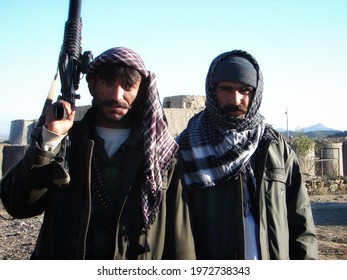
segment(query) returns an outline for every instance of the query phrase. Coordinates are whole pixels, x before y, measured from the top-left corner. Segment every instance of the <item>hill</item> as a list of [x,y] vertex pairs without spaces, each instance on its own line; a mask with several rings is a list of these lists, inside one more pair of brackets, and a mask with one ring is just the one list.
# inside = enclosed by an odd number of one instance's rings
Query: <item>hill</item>
[[[314,125],[293,131],[292,130],[288,131],[281,128],[277,129],[276,130],[286,137],[287,137],[289,133],[289,137],[293,137],[297,135],[298,131],[302,131],[307,137],[314,138],[338,137],[343,137],[339,134],[344,133],[340,131],[332,128],[329,128],[320,123]],[[341,136],[336,136],[336,135],[340,135]]]
[[324,131],[338,131],[332,128],[329,128],[320,123],[317,124],[307,127],[303,128],[302,130],[305,132]]
[[338,132],[333,134],[328,137],[332,138],[346,138],[347,136],[347,131],[340,131]]

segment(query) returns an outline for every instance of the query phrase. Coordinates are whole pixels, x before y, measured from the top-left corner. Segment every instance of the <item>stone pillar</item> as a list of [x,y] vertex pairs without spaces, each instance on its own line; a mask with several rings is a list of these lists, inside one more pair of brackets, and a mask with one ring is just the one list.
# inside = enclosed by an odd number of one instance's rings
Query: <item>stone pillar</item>
[[325,143],[321,151],[321,159],[322,165],[323,175],[330,176],[342,176],[344,175],[342,150],[342,143]]

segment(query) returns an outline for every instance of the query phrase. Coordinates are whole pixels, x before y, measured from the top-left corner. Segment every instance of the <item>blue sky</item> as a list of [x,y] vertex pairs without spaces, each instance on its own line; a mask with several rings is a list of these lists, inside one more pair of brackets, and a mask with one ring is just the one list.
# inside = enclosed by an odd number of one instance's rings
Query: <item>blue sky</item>
[[[132,48],[142,56],[148,69],[157,74],[160,97],[179,95],[205,95],[205,78],[211,61],[220,53],[235,49],[245,49],[258,60],[264,77],[264,94],[261,111],[266,121],[276,128],[286,128],[286,109],[288,108],[289,128],[294,129],[306,127],[320,122],[329,127],[347,131],[347,84],[347,1],[341,0],[317,1],[305,0],[245,0],[241,1],[223,0],[82,0],[83,50],[91,50],[95,56],[110,47],[121,46]],[[0,0],[0,54],[1,58],[0,81],[1,108],[0,115],[0,135],[9,133],[11,121],[17,119],[31,120],[39,117],[57,66],[58,57],[63,38],[64,25],[68,14],[69,0]],[[77,106],[90,104],[91,99],[83,78],[79,90],[82,99],[77,101]],[[56,97],[61,89],[58,85]]]

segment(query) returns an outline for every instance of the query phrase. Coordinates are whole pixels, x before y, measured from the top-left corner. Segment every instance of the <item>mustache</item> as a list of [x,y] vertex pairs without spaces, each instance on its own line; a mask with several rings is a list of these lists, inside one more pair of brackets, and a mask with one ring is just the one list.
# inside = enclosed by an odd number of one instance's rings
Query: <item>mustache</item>
[[99,105],[104,106],[114,107],[118,107],[126,109],[131,109],[131,105],[130,107],[126,102],[121,100],[119,101],[117,101],[109,99],[110,100],[103,100],[99,102]]
[[223,106],[221,109],[223,113],[236,112],[240,112],[244,114],[246,114],[248,110],[247,111],[247,107],[241,104],[239,105],[228,104],[228,105]]

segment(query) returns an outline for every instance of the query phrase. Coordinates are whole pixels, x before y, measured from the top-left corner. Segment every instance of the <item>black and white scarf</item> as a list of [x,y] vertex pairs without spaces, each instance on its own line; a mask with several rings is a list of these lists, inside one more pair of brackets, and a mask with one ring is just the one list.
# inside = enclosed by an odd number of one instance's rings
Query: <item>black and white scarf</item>
[[[249,163],[252,156],[256,150],[265,128],[263,121],[264,118],[258,112],[262,100],[263,84],[263,78],[257,62],[251,55],[243,51],[236,50],[224,53],[216,57],[212,62],[206,78],[206,108],[190,120],[187,127],[181,134],[178,139],[181,154],[184,164],[184,181],[187,186],[204,188],[208,187],[212,187],[237,175],[241,172],[248,173],[246,178],[253,173],[252,168]],[[237,118],[228,116],[223,113],[217,102],[213,87],[212,80],[216,67],[218,63],[230,56],[239,56],[248,60],[252,63],[258,74],[257,85],[251,105],[245,118]]]
[[144,154],[144,178],[141,190],[141,199],[145,229],[148,229],[153,222],[160,205],[162,194],[162,171],[168,168],[171,160],[175,155],[178,149],[178,145],[169,132],[167,125],[167,121],[162,107],[160,101],[156,81],[156,77],[154,73],[147,71],[144,63],[141,57],[137,53],[127,48],[120,47],[109,49],[96,58],[92,63],[88,73],[89,77],[95,75],[97,69],[101,64],[108,63],[120,64],[131,67],[137,70],[142,75],[141,98],[141,109],[143,116],[141,128],[141,132],[144,142],[143,148]]

